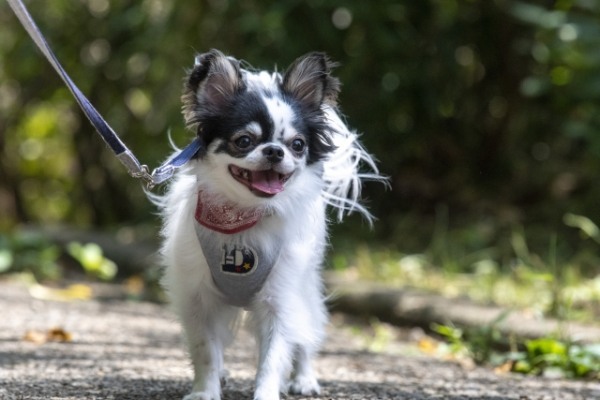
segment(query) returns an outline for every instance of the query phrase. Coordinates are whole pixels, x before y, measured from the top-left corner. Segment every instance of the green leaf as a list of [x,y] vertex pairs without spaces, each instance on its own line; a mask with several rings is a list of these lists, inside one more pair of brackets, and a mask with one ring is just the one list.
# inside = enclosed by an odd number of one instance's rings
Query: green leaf
[[434,323],[431,327],[433,331],[446,338],[452,341],[454,341],[462,339],[463,334],[462,330],[455,327],[450,326],[446,325],[442,325]]
[[548,355],[553,356],[567,356],[567,346],[563,343],[557,340],[550,338],[541,338],[527,341],[525,345],[529,354],[533,356],[544,356]]
[[527,374],[532,372],[533,368],[530,362],[526,360],[519,360],[514,364],[513,369],[514,373],[515,372]]
[[104,255],[101,247],[94,243],[90,243],[83,245],[77,242],[72,242],[67,247],[67,251],[80,263],[82,267],[87,273],[104,280],[109,280],[115,277],[118,271],[117,265],[111,260],[107,259]]
[[600,242],[600,229],[592,220],[587,217],[570,213],[566,213],[563,218],[564,223],[568,226],[580,229],[586,236],[593,239],[598,242]]
[[0,250],[0,274],[9,270],[13,263],[14,258],[11,251],[7,249],[4,249]]

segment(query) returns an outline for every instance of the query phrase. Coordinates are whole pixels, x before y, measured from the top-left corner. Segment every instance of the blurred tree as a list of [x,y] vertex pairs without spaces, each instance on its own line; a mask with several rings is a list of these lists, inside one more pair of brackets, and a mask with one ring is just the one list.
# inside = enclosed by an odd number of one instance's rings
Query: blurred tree
[[[363,142],[380,158],[382,170],[392,177],[393,191],[384,193],[381,187],[366,186],[374,213],[385,217],[377,225],[377,235],[395,243],[405,239],[406,218],[432,221],[440,204],[446,205],[453,222],[491,219],[498,226],[533,222],[558,228],[567,209],[600,221],[600,210],[596,205],[600,189],[593,182],[599,166],[600,140],[596,132],[599,126],[600,58],[595,50],[600,41],[600,3],[588,0],[526,1],[502,0],[484,1],[458,0],[398,1],[285,0],[276,2],[211,0],[194,2],[150,0],[111,2],[107,0],[55,0],[52,8],[35,7],[39,1],[31,0],[28,5],[68,72],[143,162],[154,166],[169,153],[166,132],[171,129],[175,142],[183,146],[189,139],[179,116],[179,96],[184,70],[192,65],[194,53],[217,47],[260,68],[285,68],[295,57],[312,50],[324,50],[341,63],[338,73],[344,85],[340,103],[350,125],[365,133]],[[139,186],[133,182],[93,132],[66,91],[3,2],[0,6],[0,190],[1,228],[7,228],[21,221],[63,222],[103,226],[148,220],[152,210]]]

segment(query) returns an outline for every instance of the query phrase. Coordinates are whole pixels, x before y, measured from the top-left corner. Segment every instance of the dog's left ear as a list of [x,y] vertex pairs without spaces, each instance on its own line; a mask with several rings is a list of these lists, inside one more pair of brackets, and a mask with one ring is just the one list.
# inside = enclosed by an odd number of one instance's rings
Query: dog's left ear
[[325,103],[335,107],[337,103],[337,97],[340,90],[340,83],[338,79],[331,76],[331,71],[337,64],[331,61],[324,52],[313,52],[299,58],[291,65],[285,73],[282,82],[282,90],[296,99],[305,107],[312,110],[319,109],[322,104]]
[[186,80],[182,97],[184,118],[189,126],[198,122],[202,115],[219,113],[231,104],[236,93],[242,90],[244,86],[238,61],[225,55],[219,51],[214,49],[196,57],[194,68],[189,74]]

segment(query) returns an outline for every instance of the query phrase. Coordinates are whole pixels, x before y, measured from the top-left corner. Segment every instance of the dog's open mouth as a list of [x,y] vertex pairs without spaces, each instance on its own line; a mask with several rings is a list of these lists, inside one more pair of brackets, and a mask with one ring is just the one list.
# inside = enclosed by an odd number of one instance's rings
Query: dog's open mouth
[[246,186],[256,195],[262,197],[272,197],[284,190],[284,184],[288,181],[292,174],[282,174],[272,169],[266,170],[260,170],[254,171],[238,167],[234,165],[229,165],[229,171],[236,180]]

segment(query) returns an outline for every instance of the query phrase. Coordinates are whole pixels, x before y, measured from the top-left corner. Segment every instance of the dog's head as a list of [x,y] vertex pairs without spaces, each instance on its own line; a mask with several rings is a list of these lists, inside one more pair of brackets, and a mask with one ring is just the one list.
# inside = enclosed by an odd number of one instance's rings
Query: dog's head
[[204,146],[199,155],[200,162],[207,163],[211,175],[208,179],[212,189],[243,203],[254,203],[268,200],[287,190],[305,171],[325,158],[334,148],[323,111],[323,105],[335,107],[340,84],[338,80],[330,75],[333,64],[324,53],[310,53],[296,60],[284,74],[260,72],[252,72],[241,67],[240,62],[214,49],[207,53],[197,56],[195,64],[186,81],[183,96],[183,112],[187,125],[196,130]]

